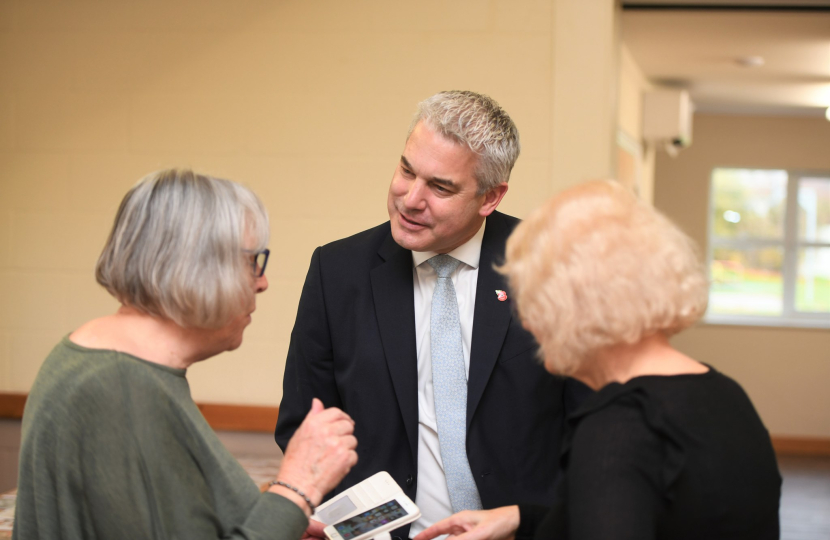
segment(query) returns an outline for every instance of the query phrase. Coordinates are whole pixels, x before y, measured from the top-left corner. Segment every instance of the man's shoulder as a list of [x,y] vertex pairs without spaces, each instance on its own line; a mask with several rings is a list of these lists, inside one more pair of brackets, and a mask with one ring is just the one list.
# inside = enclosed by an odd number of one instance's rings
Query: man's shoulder
[[507,240],[511,233],[520,222],[520,220],[512,216],[495,211],[487,218],[484,235],[482,242],[482,246],[496,253],[499,257],[503,255],[504,248]]
[[348,250],[352,250],[364,248],[372,248],[377,249],[386,239],[391,233],[391,229],[390,222],[388,221],[379,225],[344,238],[336,240],[322,246],[321,249],[328,251]]
[[487,223],[498,229],[502,229],[508,231],[508,235],[521,221],[521,220],[513,216],[496,211],[494,211],[487,219]]
[[400,249],[391,237],[391,229],[389,221],[377,226],[360,232],[345,238],[333,241],[318,248],[317,253],[322,266],[329,269],[336,268],[341,270],[348,268],[355,270],[362,268],[366,265],[370,268],[377,264],[380,259],[379,252],[384,245],[391,245],[393,249]]

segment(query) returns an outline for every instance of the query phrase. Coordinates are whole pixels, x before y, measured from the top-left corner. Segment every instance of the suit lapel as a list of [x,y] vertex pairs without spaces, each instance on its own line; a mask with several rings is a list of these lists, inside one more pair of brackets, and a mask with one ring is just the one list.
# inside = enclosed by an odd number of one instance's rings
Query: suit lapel
[[378,252],[384,262],[370,271],[370,276],[374,303],[383,348],[414,460],[417,455],[418,432],[417,359],[415,327],[412,258],[411,252],[401,247],[395,242],[390,233]]
[[468,385],[467,422],[468,429],[494,367],[506,335],[512,316],[510,303],[499,301],[495,290],[507,290],[504,278],[493,269],[494,264],[502,263],[504,245],[509,232],[502,222],[498,213],[494,213],[487,220],[482,245],[476,292]]

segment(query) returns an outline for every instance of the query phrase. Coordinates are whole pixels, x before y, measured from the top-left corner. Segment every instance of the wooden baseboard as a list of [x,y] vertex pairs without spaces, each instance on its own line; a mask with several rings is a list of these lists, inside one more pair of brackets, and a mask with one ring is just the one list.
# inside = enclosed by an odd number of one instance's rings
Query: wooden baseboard
[[830,438],[806,437],[772,436],[772,443],[777,455],[782,456],[807,456],[830,457]]
[[[275,428],[279,411],[279,407],[252,406],[224,404],[209,404],[203,403],[197,405],[210,425],[217,430],[273,433]],[[787,456],[813,456],[830,457],[830,438],[781,436],[772,436],[773,447],[778,455]],[[23,393],[0,393],[0,418],[21,419],[27,395]]]
[[21,419],[23,414],[25,403],[28,395],[24,393],[4,393],[0,392],[0,418],[15,419]]
[[208,423],[216,430],[257,432],[274,433],[279,411],[279,407],[250,406],[221,404],[197,404]]
[[[273,433],[275,429],[279,408],[275,407],[253,406],[221,404],[201,404],[197,405],[208,422],[215,430],[256,432]],[[6,393],[0,392],[0,418],[11,419],[22,419],[27,393]]]

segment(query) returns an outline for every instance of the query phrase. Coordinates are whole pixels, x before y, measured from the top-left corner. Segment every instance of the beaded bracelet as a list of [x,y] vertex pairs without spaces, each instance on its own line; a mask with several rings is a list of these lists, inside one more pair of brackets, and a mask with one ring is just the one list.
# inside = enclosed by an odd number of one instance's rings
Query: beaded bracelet
[[275,480],[269,483],[269,488],[274,485],[278,485],[284,487],[293,491],[303,498],[308,505],[312,515],[315,511],[315,507],[312,503],[310,499],[304,492],[300,490],[296,487],[279,480]]

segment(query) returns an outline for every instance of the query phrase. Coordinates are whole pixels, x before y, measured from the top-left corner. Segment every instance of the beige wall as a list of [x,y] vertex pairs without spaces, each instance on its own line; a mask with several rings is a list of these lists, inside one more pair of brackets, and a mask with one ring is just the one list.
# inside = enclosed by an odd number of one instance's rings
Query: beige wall
[[[653,85],[649,82],[626,46],[622,44],[620,51],[619,93],[617,117],[618,131],[618,143],[621,148],[630,153],[635,150],[635,161],[637,177],[634,187],[642,200],[653,203],[655,152],[654,143],[647,143],[643,138],[642,132],[643,116],[643,99],[644,93],[652,89]],[[625,181],[622,175],[618,175],[617,179]]]
[[643,93],[652,87],[626,45],[622,44],[620,52],[619,108],[617,114],[617,122],[619,130],[624,132],[629,136],[638,141],[642,139],[643,107]]
[[[749,394],[770,431],[777,435],[830,437],[830,330],[823,330],[702,325],[676,337],[673,342],[687,354],[710,364],[739,381]],[[694,120],[694,143],[673,159],[661,152],[658,156],[656,170],[655,205],[671,217],[702,246],[706,246],[709,180],[712,169],[719,166],[758,168],[788,168],[830,170],[830,123],[820,118],[718,116],[696,114]]]
[[614,0],[478,0],[391,2],[384,0],[251,0],[244,2],[213,0],[118,2],[75,0],[0,2],[0,240],[0,391],[28,391],[43,358],[60,338],[86,320],[112,312],[117,304],[93,282],[92,269],[122,195],[141,175],[166,166],[184,166],[248,183],[263,199],[272,216],[274,260],[269,267],[270,290],[263,294],[241,349],[193,367],[189,375],[195,400],[275,405],[280,401],[283,364],[302,283],[313,247],[386,220],[385,195],[416,102],[442,89],[472,89],[492,95],[508,110],[520,128],[523,150],[501,209],[521,217],[556,189],[585,178],[611,175],[613,156],[617,8]]
[[551,93],[552,103],[550,179],[554,188],[549,194],[585,180],[614,177],[616,170],[615,139],[616,135],[620,45],[618,28],[619,10],[613,3],[600,0],[566,0],[553,2],[554,8],[552,43],[553,64]]

